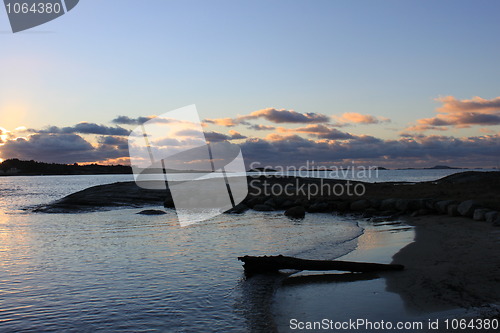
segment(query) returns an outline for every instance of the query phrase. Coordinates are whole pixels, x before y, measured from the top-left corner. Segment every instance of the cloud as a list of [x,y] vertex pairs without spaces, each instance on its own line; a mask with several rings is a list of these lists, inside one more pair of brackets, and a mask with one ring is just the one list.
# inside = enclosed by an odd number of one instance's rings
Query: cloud
[[119,116],[111,121],[113,122],[111,123],[126,125],[140,125],[154,118],[154,116],[131,118],[127,116]]
[[93,123],[83,122],[70,127],[65,127],[61,128],[56,126],[51,126],[45,129],[41,130],[30,129],[29,131],[34,133],[57,134],[72,134],[76,133],[85,134],[111,135],[116,136],[128,136],[130,133],[130,131],[118,126],[114,127],[110,127]]
[[300,113],[293,110],[280,109],[280,110],[273,108],[268,108],[255,111],[247,115],[240,116],[233,118],[205,119],[203,122],[222,126],[231,127],[238,125],[258,126],[252,129],[260,130],[267,129],[266,126],[260,127],[257,125],[251,125],[247,120],[263,119],[277,124],[286,123],[327,123],[331,120],[329,116],[318,113]]
[[221,118],[217,119],[204,119],[203,121],[206,123],[213,124],[221,126],[229,127],[233,127],[241,123],[241,122],[236,119],[228,118]]
[[176,136],[198,138],[204,135],[205,139],[210,142],[218,142],[232,140],[243,139],[248,138],[237,131],[231,130],[229,131],[229,135],[214,131],[210,131],[202,132],[196,130],[188,129],[184,129],[186,130],[181,130],[175,133]]
[[102,161],[106,161],[111,159],[128,158],[128,147],[124,138],[120,137],[103,137],[99,139],[99,144],[94,146],[79,135],[75,134],[59,133],[55,134],[45,133],[37,133],[24,138],[19,138],[6,140],[4,145],[0,147],[0,154],[3,159],[16,158],[23,160],[33,160],[57,163],[78,163]]
[[286,133],[284,132],[302,133],[307,134],[312,137],[315,137],[323,139],[334,140],[340,140],[351,139],[355,137],[351,134],[346,132],[343,132],[337,129],[326,126],[322,124],[315,124],[313,125],[308,125],[304,127],[295,128],[291,129],[281,127],[277,128],[278,132]]
[[258,162],[262,165],[294,165],[298,166],[303,165],[308,161],[315,161],[333,165],[351,160],[366,161],[371,165],[404,166],[412,165],[431,166],[442,162],[476,166],[479,160],[482,166],[495,166],[500,155],[500,135],[490,135],[473,137],[457,138],[445,136],[413,136],[409,135],[396,140],[384,140],[370,136],[359,136],[347,141],[330,141],[306,139],[296,135],[287,135],[271,134],[263,140],[255,138],[247,140],[241,146],[248,166],[252,162]]
[[247,137],[235,131],[229,131],[229,135],[213,131],[209,131],[211,132],[205,132],[205,137],[207,141],[212,142],[217,142],[233,140],[242,139],[248,138]]
[[271,130],[275,130],[276,128],[273,126],[269,126],[257,124],[255,124],[247,127],[247,129],[259,131]]
[[229,132],[231,140],[244,139],[248,138],[246,137],[248,136],[245,136],[238,132],[233,130],[230,130]]
[[326,123],[330,121],[330,117],[326,115],[317,113],[301,113],[291,110],[286,110],[284,109],[278,110],[274,108],[268,108],[252,112],[248,115],[239,117],[239,119],[245,120],[263,118],[271,122],[276,123]]
[[376,124],[384,122],[390,122],[391,120],[387,118],[383,117],[377,117],[370,115],[364,115],[359,113],[349,112],[350,113],[345,113],[341,116],[339,117],[335,117],[337,120],[343,123],[347,123],[368,124]]
[[441,107],[437,108],[438,115],[431,118],[418,119],[416,124],[407,128],[406,131],[446,130],[450,127],[459,128],[467,128],[475,125],[488,126],[500,125],[500,96],[491,100],[487,100],[479,97],[475,97],[470,100],[457,100],[453,95],[436,99],[436,100],[443,103]]
[[97,141],[102,145],[104,145],[113,146],[119,149],[128,149],[128,141],[127,139],[123,137],[111,136],[103,136]]

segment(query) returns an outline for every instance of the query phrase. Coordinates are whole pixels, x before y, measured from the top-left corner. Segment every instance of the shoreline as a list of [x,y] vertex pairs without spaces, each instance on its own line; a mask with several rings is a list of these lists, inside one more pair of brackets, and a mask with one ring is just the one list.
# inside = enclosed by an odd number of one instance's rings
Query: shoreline
[[493,305],[497,307],[497,317],[500,313],[500,290],[498,286],[500,279],[500,229],[488,223],[476,221],[463,217],[437,216],[405,217],[405,222],[415,227],[415,241],[394,255],[394,262],[400,262],[406,266],[406,270],[387,277],[388,283],[388,290],[400,294],[408,310],[414,312],[429,311],[440,311],[454,308],[471,309]]
[[365,232],[358,238],[359,244],[355,250],[337,259],[402,264],[407,268],[401,272],[379,273],[380,278],[361,278],[355,281],[341,282],[316,281],[299,284],[280,286],[275,295],[272,309],[278,332],[298,331],[290,329],[290,319],[294,318],[305,322],[325,319],[342,320],[361,318],[373,321],[422,321],[425,330],[428,320],[441,320],[438,332],[447,331],[444,327],[444,320],[456,318],[500,318],[500,292],[497,287],[500,276],[500,230],[485,222],[473,221],[467,218],[442,216],[426,216],[424,217],[403,217],[399,232],[391,229],[391,223],[379,224],[371,222],[362,222]]
[[[295,274],[288,280],[297,280],[298,282],[287,283],[287,280],[276,289],[271,308],[277,332],[287,332],[302,331],[289,328],[290,319],[294,318],[303,321],[314,321],[326,318],[337,320],[356,317],[361,317],[363,310],[369,310],[360,302],[359,298],[363,293],[374,295],[383,291],[385,284],[381,274],[372,275],[360,274],[351,274],[333,271],[317,272],[302,271]],[[414,227],[407,225],[404,220],[398,221],[373,223],[363,219],[357,223],[363,228],[363,233],[356,239],[357,243],[356,248],[346,254],[334,259],[339,260],[385,263],[391,264],[393,255],[406,246],[412,243],[414,238]],[[381,301],[395,305],[397,297],[383,296]],[[349,277],[337,282],[330,281],[332,276]],[[306,330],[310,332],[317,332],[314,330]]]

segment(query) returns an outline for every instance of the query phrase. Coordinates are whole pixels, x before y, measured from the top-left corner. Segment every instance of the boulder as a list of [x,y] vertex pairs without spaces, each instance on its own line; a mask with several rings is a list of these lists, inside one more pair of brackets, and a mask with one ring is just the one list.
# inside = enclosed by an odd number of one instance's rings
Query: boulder
[[473,215],[473,219],[477,221],[485,221],[486,219],[485,214],[491,211],[489,209],[485,209],[479,208],[477,209],[475,209]]
[[382,211],[394,210],[395,209],[396,199],[392,198],[388,198],[390,199],[385,199],[381,201],[379,209]]
[[268,205],[264,204],[257,204],[253,206],[253,209],[257,211],[262,211],[264,212],[269,211],[273,211],[274,209],[274,208]]
[[251,208],[258,204],[262,204],[268,199],[265,197],[246,197],[248,198],[244,201],[247,206]]
[[331,210],[331,208],[329,204],[325,202],[316,202],[318,203],[314,203],[309,206],[307,211],[312,213],[317,212],[326,212]]
[[423,216],[431,214],[431,211],[425,208],[421,208],[419,209],[414,211],[411,215],[413,217],[419,216]]
[[375,199],[370,199],[370,204],[372,208],[379,210],[381,205],[381,200]]
[[490,211],[485,214],[485,220],[489,223],[494,223],[494,222],[497,218],[499,215],[500,214],[496,211]]
[[371,204],[370,201],[369,201],[365,199],[361,199],[363,200],[358,200],[351,203],[350,206],[350,210],[359,212],[364,211],[369,208],[370,208]]
[[395,208],[399,211],[405,212],[410,211],[418,210],[422,207],[421,200],[417,199],[400,199],[396,200]]
[[371,218],[375,216],[378,216],[379,211],[374,208],[367,208],[362,214],[362,218]]
[[498,216],[493,223],[494,226],[500,226],[500,216]]
[[137,213],[137,214],[146,215],[162,215],[167,214],[166,212],[162,210],[152,209],[146,209],[148,210],[143,210]]
[[463,216],[469,217],[473,217],[474,211],[479,208],[480,208],[480,206],[478,202],[474,200],[469,200],[461,202],[458,206],[458,212]]
[[285,211],[284,215],[291,218],[304,218],[305,216],[305,208],[302,206],[295,206],[290,208]]
[[336,203],[335,201],[334,209],[337,211],[341,212],[345,212],[349,210],[350,206],[351,203],[347,201],[337,201]]
[[451,200],[444,200],[436,202],[435,207],[436,211],[439,213],[443,214],[447,214],[448,212],[448,206],[455,203],[455,201]]
[[267,200],[264,203],[264,204],[269,206],[275,208],[278,206],[276,201],[275,198],[271,198]]
[[293,207],[294,205],[293,201],[289,200],[285,200],[280,206],[280,208],[285,209],[287,209]]
[[436,201],[432,199],[423,199],[423,203],[425,207],[422,207],[434,212],[436,209]]
[[458,211],[458,205],[456,204],[449,204],[447,208],[447,213],[448,215],[453,217],[460,216],[459,212]]

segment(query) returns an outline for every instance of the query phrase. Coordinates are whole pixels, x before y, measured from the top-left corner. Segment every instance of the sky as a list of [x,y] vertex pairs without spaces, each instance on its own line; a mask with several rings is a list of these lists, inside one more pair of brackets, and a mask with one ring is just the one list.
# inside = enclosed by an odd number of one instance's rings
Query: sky
[[[442,164],[464,167],[497,167],[500,163],[500,23],[498,16],[500,1],[488,1],[319,1],[246,1],[84,0],[68,13],[48,23],[23,32],[12,34],[5,10],[0,7],[0,159],[15,158],[64,163],[128,163],[127,135],[143,120],[195,103],[207,137],[240,145],[247,164],[256,161],[264,165],[302,165],[309,161],[328,166],[354,163],[390,167],[426,167]],[[186,138],[176,137],[178,143]]]

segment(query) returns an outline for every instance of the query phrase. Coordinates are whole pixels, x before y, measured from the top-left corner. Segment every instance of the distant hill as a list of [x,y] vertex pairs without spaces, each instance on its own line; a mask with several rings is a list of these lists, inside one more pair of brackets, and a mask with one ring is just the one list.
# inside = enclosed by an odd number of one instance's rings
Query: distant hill
[[0,176],[5,175],[76,175],[89,174],[87,175],[96,174],[131,174],[132,170],[130,166],[118,165],[105,165],[91,164],[87,165],[69,164],[64,164],[48,163],[33,161],[25,161],[17,159],[9,159],[0,163]]
[[453,167],[442,165],[438,165],[434,166],[426,169],[460,169],[462,168]]

